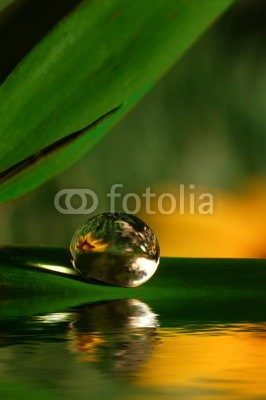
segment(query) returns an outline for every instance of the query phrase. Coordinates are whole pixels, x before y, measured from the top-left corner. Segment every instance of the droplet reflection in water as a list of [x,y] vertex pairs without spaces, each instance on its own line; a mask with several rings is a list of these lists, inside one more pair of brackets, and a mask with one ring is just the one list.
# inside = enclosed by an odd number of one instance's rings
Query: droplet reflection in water
[[156,309],[136,299],[122,299],[88,304],[47,314],[1,320],[0,365],[1,372],[0,383],[0,398],[8,398],[6,382],[9,382],[12,399],[31,398],[67,398],[71,400],[92,398],[99,399],[122,399],[133,400],[137,399],[154,400],[178,399],[191,400],[265,400],[265,387],[266,365],[265,361],[266,341],[266,322],[243,322],[202,320],[200,315],[194,314],[187,308],[187,317],[180,318],[177,312],[171,320],[165,319],[164,313],[160,313],[160,318],[155,313]]
[[148,305],[136,299],[123,299],[94,304],[85,306],[76,315],[75,321],[71,324],[68,338],[71,344],[71,351],[78,356],[77,361],[96,362],[99,367],[107,372],[117,373],[121,374],[125,378],[131,378],[148,360],[158,342],[157,332],[158,324],[157,317]]
[[108,212],[96,216],[89,219],[75,232],[70,245],[73,267],[80,273],[82,277],[88,280],[93,279],[105,283],[127,287],[133,287],[141,285],[151,278],[158,266],[159,262],[159,245],[156,236],[146,224],[136,217],[128,214],[115,212],[115,213]]

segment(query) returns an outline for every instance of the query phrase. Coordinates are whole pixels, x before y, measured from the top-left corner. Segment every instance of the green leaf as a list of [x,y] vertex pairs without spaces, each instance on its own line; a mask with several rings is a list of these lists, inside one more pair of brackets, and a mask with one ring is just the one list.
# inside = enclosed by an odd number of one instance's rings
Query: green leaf
[[[147,92],[162,75],[192,44],[213,20],[219,16],[231,4],[233,0],[170,0],[146,2],[139,0],[126,3],[122,0],[100,1],[85,0],[55,27],[23,60],[0,87],[0,174],[0,201],[6,201],[31,190],[71,165],[87,152],[106,132],[117,121]],[[68,146],[58,147],[57,151],[40,158],[36,157],[42,149],[80,130],[84,130],[84,134]],[[125,105],[101,125],[85,133],[85,127],[121,104]],[[24,165],[23,160],[33,157],[34,162]],[[10,174],[12,168],[17,172]],[[23,168],[14,168],[22,164]]]
[[[162,258],[157,274],[148,283],[136,288],[125,288],[89,283],[81,281],[72,268],[69,259],[69,255],[66,250],[58,248],[24,247],[2,247],[0,251],[0,284],[2,288],[2,304],[0,309],[1,317],[25,315],[61,310],[84,303],[131,298],[136,298],[149,304],[156,313],[160,314],[162,323],[168,326],[175,325],[179,320],[208,321],[254,321],[263,320],[266,303],[265,287],[266,283],[266,260],[261,259],[206,259]],[[55,272],[59,269],[65,272]]]

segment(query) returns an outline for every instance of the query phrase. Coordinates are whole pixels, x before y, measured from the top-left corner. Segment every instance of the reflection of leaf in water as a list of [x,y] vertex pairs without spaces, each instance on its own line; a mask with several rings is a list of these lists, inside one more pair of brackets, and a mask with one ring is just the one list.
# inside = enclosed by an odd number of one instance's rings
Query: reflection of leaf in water
[[[170,389],[175,398],[184,398],[188,393],[189,399],[193,393],[198,400],[213,400],[215,391],[222,394],[229,393],[232,400],[246,400],[260,395],[264,387],[265,363],[263,350],[265,345],[265,323],[221,323],[216,315],[216,323],[196,323],[197,318],[203,318],[195,314],[191,315],[189,307],[185,311],[186,320],[182,321],[179,314],[172,314],[175,321],[175,328],[159,328],[156,316],[147,304],[134,299],[129,299],[83,305],[61,312],[56,312],[17,319],[7,319],[2,325],[0,356],[4,373],[11,380],[8,374],[12,374],[16,383],[20,380],[38,386],[39,390],[44,391],[49,387],[58,395],[67,396],[78,391],[76,398],[87,399],[88,393],[93,394],[94,398],[110,398],[110,391],[114,390],[117,400],[119,391],[127,392],[126,399],[141,398],[140,394],[147,391],[150,396],[158,391],[168,396]],[[227,400],[229,396],[218,399]],[[235,397],[238,392],[242,397]],[[200,308],[205,306],[200,302]],[[203,390],[206,396],[202,398]]]
[[68,389],[74,390],[77,385],[86,393],[100,394],[109,390],[112,386],[116,386],[116,382],[109,373],[115,372],[117,377],[130,377],[149,357],[157,341],[156,334],[158,323],[155,315],[147,304],[134,299],[109,301],[84,305],[62,312],[57,312],[21,318],[6,320],[2,327],[0,350],[0,357],[5,349],[9,348],[10,361],[6,360],[3,367],[16,378],[16,382],[20,379],[36,384],[42,389],[51,387],[61,394],[67,393]]

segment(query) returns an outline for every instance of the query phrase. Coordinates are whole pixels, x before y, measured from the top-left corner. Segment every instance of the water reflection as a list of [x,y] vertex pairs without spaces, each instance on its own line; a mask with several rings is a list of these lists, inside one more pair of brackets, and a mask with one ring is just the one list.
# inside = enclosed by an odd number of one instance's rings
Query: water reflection
[[92,361],[97,362],[106,371],[119,372],[125,375],[130,375],[141,367],[141,364],[145,363],[149,357],[157,343],[158,339],[156,332],[158,326],[157,317],[147,304],[135,299],[125,299],[127,300],[114,301],[85,307],[81,312],[77,313],[75,321],[71,323],[68,337],[70,341],[72,351],[79,356],[78,360],[83,361]]
[[266,323],[253,324],[244,323],[238,324],[211,326],[207,329],[190,332],[181,328],[161,329],[157,332],[161,340],[145,367],[145,371],[138,374],[135,385],[145,388],[149,387],[153,390],[163,392],[170,396],[174,394],[182,399],[213,400],[239,400],[264,399],[266,391],[266,364],[265,360],[266,348]]
[[[147,304],[135,299],[119,300],[89,304],[64,312],[50,313],[22,319],[7,320],[1,335],[0,347],[25,345],[18,350],[29,354],[37,353],[44,343],[54,343],[67,342],[66,350],[73,354],[76,361],[96,362],[98,367],[105,372],[120,373],[125,377],[129,377],[140,368],[142,363],[146,362],[156,345],[158,338],[156,331],[159,326],[156,315]],[[55,354],[51,352],[51,360]]]
[[[266,349],[266,323],[233,322],[197,323],[193,320],[182,323],[176,316],[175,328],[159,327],[158,317],[148,305],[136,299],[121,300],[89,304],[61,312],[57,312],[30,317],[5,320],[2,324],[0,338],[0,383],[3,379],[13,385],[18,383],[30,385],[44,393],[48,390],[58,398],[65,396],[71,399],[103,398],[154,399],[230,400],[238,400],[263,399],[266,391],[265,381],[266,373],[265,353]],[[19,393],[15,398],[20,399]]]

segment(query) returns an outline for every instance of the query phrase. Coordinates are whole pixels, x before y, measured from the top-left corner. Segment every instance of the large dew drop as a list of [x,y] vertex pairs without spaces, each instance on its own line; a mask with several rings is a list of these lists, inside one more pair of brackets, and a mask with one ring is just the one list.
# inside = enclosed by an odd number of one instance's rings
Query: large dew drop
[[73,266],[80,274],[84,278],[88,280],[92,279],[104,283],[126,287],[131,287],[138,286],[150,279],[157,269],[159,262],[159,246],[157,238],[150,228],[142,221],[136,217],[128,214],[115,212],[115,213],[108,212],[96,216],[89,219],[75,232],[70,245]]

